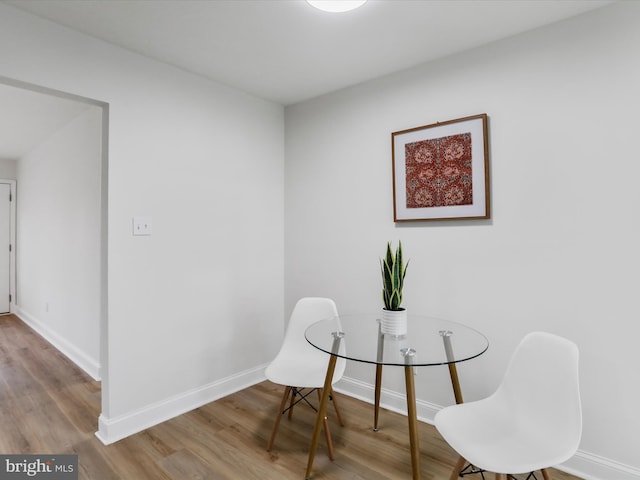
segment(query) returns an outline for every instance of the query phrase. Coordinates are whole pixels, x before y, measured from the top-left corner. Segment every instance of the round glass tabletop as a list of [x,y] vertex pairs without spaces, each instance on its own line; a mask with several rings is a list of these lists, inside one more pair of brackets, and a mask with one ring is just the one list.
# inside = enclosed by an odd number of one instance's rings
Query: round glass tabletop
[[311,345],[327,353],[351,360],[382,365],[407,366],[405,365],[421,366],[440,365],[460,362],[474,358],[484,353],[489,345],[487,338],[479,332],[462,324],[437,318],[409,314],[407,318],[407,334],[399,336],[382,334],[380,330],[380,322],[381,314],[358,314],[356,315],[342,315],[317,322],[306,329],[305,337]]

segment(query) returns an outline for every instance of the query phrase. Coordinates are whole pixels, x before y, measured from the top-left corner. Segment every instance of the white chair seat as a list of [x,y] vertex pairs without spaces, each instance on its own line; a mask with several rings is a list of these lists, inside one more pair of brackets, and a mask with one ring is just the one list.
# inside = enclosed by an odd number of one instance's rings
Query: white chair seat
[[[488,471],[515,474],[528,473],[564,462],[574,453],[569,449],[558,450],[558,446],[550,436],[548,427],[510,415],[508,407],[481,400],[481,401],[458,405],[456,409],[445,409],[437,415],[437,426],[440,433],[454,449],[470,463]],[[482,422],[477,422],[477,418],[482,418]]]
[[326,365],[329,359],[329,355],[319,352],[324,355],[323,361],[324,365],[317,362],[310,361],[310,359],[301,358],[295,363],[280,361],[273,361],[265,371],[265,375],[267,379],[274,383],[282,385],[289,385],[301,388],[323,388],[326,375]]
[[494,394],[482,400],[446,407],[435,415],[435,425],[445,440],[469,463],[480,469],[501,474],[519,474],[542,470],[547,479],[548,473],[544,470],[569,459],[577,450],[581,436],[582,422],[578,383],[578,351],[576,345],[563,338],[543,332],[536,332],[525,336],[512,357],[502,382]]

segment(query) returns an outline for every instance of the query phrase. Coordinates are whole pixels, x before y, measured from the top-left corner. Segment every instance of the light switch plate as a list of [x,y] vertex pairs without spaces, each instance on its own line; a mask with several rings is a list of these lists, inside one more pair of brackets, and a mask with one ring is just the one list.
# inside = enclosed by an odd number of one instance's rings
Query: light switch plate
[[150,216],[137,216],[133,218],[133,236],[143,235],[147,235],[147,236],[152,234],[152,222]]

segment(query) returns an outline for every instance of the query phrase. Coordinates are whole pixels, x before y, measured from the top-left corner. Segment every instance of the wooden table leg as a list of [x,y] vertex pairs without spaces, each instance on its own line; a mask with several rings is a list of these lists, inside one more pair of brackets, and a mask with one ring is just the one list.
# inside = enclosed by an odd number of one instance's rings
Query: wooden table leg
[[329,398],[332,388],[332,383],[337,360],[337,355],[341,340],[345,335],[341,332],[333,332],[334,340],[333,339],[332,352],[329,361],[320,403],[315,424],[305,477],[305,480],[309,480],[320,435],[326,415],[326,411]]
[[417,419],[415,390],[413,365],[405,365],[405,378],[408,416],[410,443],[413,480],[420,480],[420,454],[418,430]]
[[[463,404],[463,399],[459,382],[456,365],[455,363],[449,363],[448,365],[452,386],[454,393],[456,404]],[[460,457],[452,474],[451,479],[455,479],[459,478],[461,472],[465,469],[467,464],[466,460],[462,457]]]
[[[456,404],[463,404],[463,399],[459,381],[451,339],[453,332],[447,330],[443,330],[439,332],[443,339],[445,351],[448,363],[448,367]],[[468,467],[464,466],[467,464],[466,460],[460,456],[452,474],[450,478],[452,480],[460,477],[460,473]]]
[[459,382],[456,365],[455,363],[449,363],[448,366],[456,403],[457,404],[463,404],[463,399]]
[[451,341],[452,331],[444,330],[439,332],[443,340],[444,347],[449,369],[449,371],[455,398],[457,404],[463,403],[463,400],[458,378],[457,369],[455,364],[456,360],[454,355]]
[[373,431],[376,432],[378,431],[379,411],[380,404],[382,376],[382,365],[377,363],[376,367],[375,390],[374,416],[374,426]]
[[378,329],[377,352],[376,377],[375,380],[374,409],[374,424],[373,431],[378,432],[379,411],[381,396],[382,373],[384,353],[384,334],[382,333],[381,320],[378,320]]
[[320,435],[326,414],[327,405],[331,389],[331,385],[336,364],[337,358],[335,355],[331,355],[329,362],[320,404],[318,408],[317,416],[310,449],[307,467],[305,475],[305,480],[309,480]]

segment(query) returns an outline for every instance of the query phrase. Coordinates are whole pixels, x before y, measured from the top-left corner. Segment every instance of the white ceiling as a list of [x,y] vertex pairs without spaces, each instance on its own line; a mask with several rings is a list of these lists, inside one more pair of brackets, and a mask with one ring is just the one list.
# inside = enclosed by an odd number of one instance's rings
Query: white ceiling
[[2,0],[19,8],[128,49],[241,89],[267,99],[287,105],[519,33],[603,6],[611,1],[583,0],[372,0],[356,10],[341,14],[320,12],[301,0]]
[[[288,105],[542,26],[609,4],[613,0],[372,0],[356,10],[343,14],[326,13],[313,9],[303,0],[0,0],[2,2],[138,53],[179,67],[272,101]],[[1,116],[9,115],[8,107],[0,103]],[[0,148],[6,146],[6,134],[2,134]],[[20,108],[17,96],[10,108]],[[46,118],[43,104],[38,115]],[[8,101],[5,95],[0,97],[0,102]],[[0,159],[6,154],[0,150]]]

